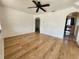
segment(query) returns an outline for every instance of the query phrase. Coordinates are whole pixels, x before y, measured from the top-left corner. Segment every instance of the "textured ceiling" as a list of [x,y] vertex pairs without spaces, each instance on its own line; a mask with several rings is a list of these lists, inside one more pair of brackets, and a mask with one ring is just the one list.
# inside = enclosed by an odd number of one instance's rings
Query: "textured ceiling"
[[[35,12],[36,8],[32,9],[28,9],[28,7],[35,6],[32,2],[32,0],[0,0],[0,4],[4,6],[9,7],[23,11],[27,12],[28,13],[35,14]],[[78,0],[40,0],[41,4],[44,4],[49,3],[50,5],[50,7],[44,7],[46,10],[50,12],[51,11],[55,11],[65,8],[75,5],[73,4]],[[44,12],[40,10],[39,10],[39,13],[37,14],[42,13]]]

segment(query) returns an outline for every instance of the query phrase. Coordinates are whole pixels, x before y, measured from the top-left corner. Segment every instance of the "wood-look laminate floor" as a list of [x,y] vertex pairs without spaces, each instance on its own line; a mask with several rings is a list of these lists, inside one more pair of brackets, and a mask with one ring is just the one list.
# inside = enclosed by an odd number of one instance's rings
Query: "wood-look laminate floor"
[[70,41],[67,43],[63,42],[63,40],[53,37],[43,34],[32,33],[28,33],[30,34],[21,35],[13,37],[6,38],[4,41],[5,45],[5,59],[79,59],[79,49],[77,45],[74,43],[76,42]]

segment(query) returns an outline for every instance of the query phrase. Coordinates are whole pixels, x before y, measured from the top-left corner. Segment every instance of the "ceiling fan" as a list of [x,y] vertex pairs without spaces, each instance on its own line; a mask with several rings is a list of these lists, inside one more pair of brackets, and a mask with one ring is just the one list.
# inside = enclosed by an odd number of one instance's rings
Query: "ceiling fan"
[[27,7],[30,8],[37,8],[36,11],[37,14],[39,10],[40,9],[45,12],[47,11],[42,7],[47,7],[51,5],[49,4],[44,4],[42,5],[40,1],[37,1],[33,0],[32,2],[37,6],[33,7]]

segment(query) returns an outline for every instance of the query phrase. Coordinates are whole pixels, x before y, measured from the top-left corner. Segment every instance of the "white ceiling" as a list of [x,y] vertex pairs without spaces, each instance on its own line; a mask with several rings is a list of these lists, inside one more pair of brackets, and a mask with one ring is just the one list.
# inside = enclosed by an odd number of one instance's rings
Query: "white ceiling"
[[[35,14],[35,10],[37,9],[28,9],[27,7],[35,6],[32,1],[33,0],[0,0],[0,4],[4,6],[10,7],[16,9],[27,12],[28,13],[30,13]],[[79,1],[77,0],[41,0],[39,1],[43,4],[49,3],[50,5],[50,7],[43,7],[48,11],[59,10],[65,8],[72,6],[73,6],[76,1]],[[39,13],[43,13],[44,12],[40,10]]]

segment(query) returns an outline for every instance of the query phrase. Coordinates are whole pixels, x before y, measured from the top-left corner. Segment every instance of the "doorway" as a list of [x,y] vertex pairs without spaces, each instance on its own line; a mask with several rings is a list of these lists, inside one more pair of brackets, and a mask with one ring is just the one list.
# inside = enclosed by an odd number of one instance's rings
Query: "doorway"
[[71,13],[68,15],[67,15],[65,24],[64,33],[64,38],[67,39],[74,38],[76,40],[78,29],[77,21],[79,16],[79,13],[77,12],[73,12]]
[[38,16],[35,20],[35,31],[36,33],[40,33],[40,18]]

